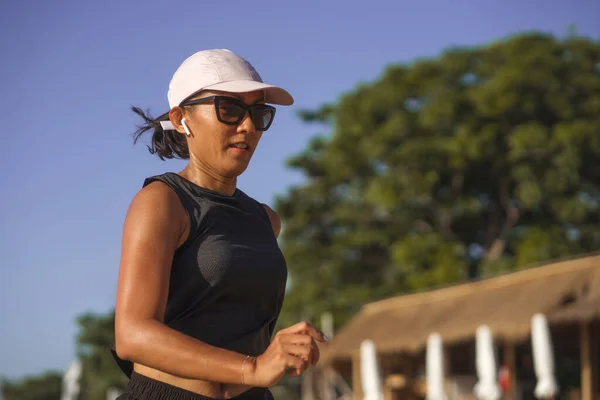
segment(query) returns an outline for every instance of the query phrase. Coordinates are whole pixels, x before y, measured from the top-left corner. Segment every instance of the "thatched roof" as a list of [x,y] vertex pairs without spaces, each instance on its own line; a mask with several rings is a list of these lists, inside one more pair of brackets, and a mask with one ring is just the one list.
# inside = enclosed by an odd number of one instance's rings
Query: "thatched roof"
[[[441,334],[445,343],[451,343],[473,337],[478,326],[485,324],[489,326],[496,340],[521,340],[529,334],[532,315],[539,312],[550,315],[565,307],[600,291],[600,255],[593,255],[588,257],[554,263],[479,281],[387,299],[365,305],[360,312],[343,327],[332,341],[322,350],[323,362],[329,362],[338,359],[346,359],[359,350],[361,341],[368,338],[374,341],[379,352],[414,352],[423,349],[430,333],[437,332]],[[575,310],[570,315],[575,316]]]
[[596,297],[573,303],[562,308],[551,314],[549,318],[551,323],[570,323],[588,321],[596,319],[600,319],[600,296],[596,296]]

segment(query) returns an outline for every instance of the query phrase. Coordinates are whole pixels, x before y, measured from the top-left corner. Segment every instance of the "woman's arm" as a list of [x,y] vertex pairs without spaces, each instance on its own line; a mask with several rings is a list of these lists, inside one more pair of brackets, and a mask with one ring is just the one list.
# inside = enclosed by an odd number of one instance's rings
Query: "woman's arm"
[[124,225],[116,307],[116,350],[119,357],[181,377],[227,383],[239,383],[241,379],[241,368],[245,355],[214,347],[171,329],[162,323],[167,299],[171,264],[175,250],[184,242],[189,232],[188,218],[176,194],[163,182],[155,182],[141,190],[134,199],[128,211]]

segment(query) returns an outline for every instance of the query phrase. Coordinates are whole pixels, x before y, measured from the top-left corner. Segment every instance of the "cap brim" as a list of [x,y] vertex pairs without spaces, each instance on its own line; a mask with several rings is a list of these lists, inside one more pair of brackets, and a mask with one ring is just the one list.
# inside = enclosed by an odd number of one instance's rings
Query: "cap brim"
[[290,93],[279,87],[259,82],[248,80],[238,80],[234,81],[224,82],[204,87],[203,90],[211,90],[235,93],[244,93],[261,90],[267,95],[265,101],[267,103],[288,106],[293,104],[294,100]]

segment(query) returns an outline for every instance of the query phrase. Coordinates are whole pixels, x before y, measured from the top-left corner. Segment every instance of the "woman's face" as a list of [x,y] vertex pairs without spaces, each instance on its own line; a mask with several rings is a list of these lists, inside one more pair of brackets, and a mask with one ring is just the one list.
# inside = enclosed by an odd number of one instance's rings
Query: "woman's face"
[[[180,133],[186,134],[179,120],[183,117],[191,135],[186,137],[190,155],[190,162],[211,174],[224,178],[234,178],[240,175],[246,170],[263,133],[257,130],[247,111],[241,121],[235,125],[231,125],[221,122],[218,118],[214,100],[180,108],[176,108],[171,111],[171,120]],[[215,92],[204,91],[193,97],[192,100],[215,96],[223,96],[239,100],[248,105],[263,104],[264,94],[260,91],[239,94],[235,93]],[[229,101],[219,101],[219,111],[222,116],[227,116]]]

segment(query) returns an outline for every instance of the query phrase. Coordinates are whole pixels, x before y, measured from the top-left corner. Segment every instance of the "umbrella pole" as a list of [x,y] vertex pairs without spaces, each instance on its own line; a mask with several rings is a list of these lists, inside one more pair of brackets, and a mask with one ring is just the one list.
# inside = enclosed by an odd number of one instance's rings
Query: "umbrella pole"
[[581,392],[582,400],[592,400],[593,398],[591,357],[590,356],[590,327],[588,321],[583,321],[580,326],[580,347],[581,369]]
[[358,351],[352,354],[352,382],[353,400],[362,400],[364,395],[362,386],[361,377],[361,365],[360,352]]

